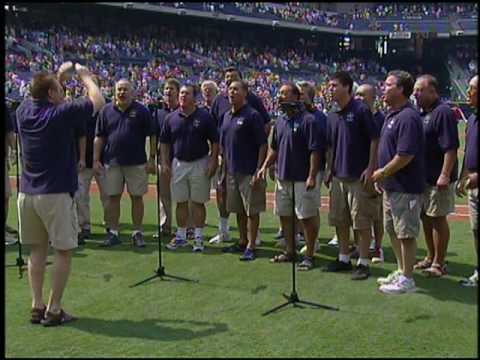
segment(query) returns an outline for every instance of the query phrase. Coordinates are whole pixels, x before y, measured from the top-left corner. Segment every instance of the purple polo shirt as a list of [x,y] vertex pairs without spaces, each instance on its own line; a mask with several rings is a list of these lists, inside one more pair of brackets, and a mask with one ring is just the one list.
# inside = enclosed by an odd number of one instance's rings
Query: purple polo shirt
[[[223,118],[226,113],[232,108],[227,95],[220,94],[217,95],[212,104],[212,107],[210,111],[214,119],[216,124],[219,129],[221,128]],[[260,98],[254,94],[250,92],[248,92],[246,97],[247,103],[259,113],[262,119],[264,124],[268,124],[271,120],[269,115],[262,102]]]
[[359,179],[362,173],[367,167],[369,162],[370,144],[372,140],[378,139],[379,133],[374,121],[373,116],[369,108],[363,101],[352,98],[345,108],[337,112],[332,112],[328,114],[327,127],[328,125],[327,140],[332,149],[332,174],[338,178],[349,179]]
[[146,156],[145,147],[146,137],[155,135],[156,127],[148,109],[140,103],[133,101],[131,105],[123,112],[112,102],[104,106],[99,113],[95,135],[105,139],[105,144],[103,152],[103,157],[105,164],[127,166],[140,165],[146,163]]
[[13,122],[12,117],[11,117],[7,108],[5,108],[5,133],[13,132],[14,128],[13,127]]
[[396,173],[384,180],[383,187],[386,191],[394,192],[420,194],[425,190],[425,144],[422,121],[419,114],[409,102],[407,105],[398,110],[388,113],[385,120],[380,139],[378,151],[378,159],[379,167],[383,167],[393,159],[397,155],[413,155],[414,157],[407,165]]
[[191,162],[202,158],[209,153],[209,147],[208,140],[212,143],[218,143],[218,134],[217,129],[211,116],[207,110],[197,107],[193,113],[187,116],[179,109],[167,115],[160,134],[160,142],[171,145],[171,153],[173,153],[173,157],[181,161]]
[[82,119],[93,114],[93,105],[90,100],[83,98],[78,100],[57,105],[45,102],[28,99],[23,101],[16,112],[22,155],[22,172],[20,186],[20,191],[27,194],[74,193],[78,187],[78,179],[75,143],[76,130],[84,125]]
[[[158,147],[159,164],[161,159],[160,148],[160,135],[162,128],[164,125],[166,116],[171,113],[177,110],[178,108],[178,104],[177,107],[174,109],[167,108],[159,109],[156,112],[154,120],[156,124],[156,131],[159,149]],[[172,161],[174,156],[173,155],[173,151],[171,151],[170,154],[170,161]]]
[[327,134],[327,117],[321,110],[316,109],[310,114],[313,114],[319,125],[319,135],[318,141],[322,147],[319,151],[320,160],[319,165],[319,171],[325,171],[326,160],[327,138],[326,140]]
[[[423,125],[425,138],[425,152],[426,180],[428,184],[435,186],[442,169],[444,159],[444,155],[447,151],[459,149],[459,140],[457,124],[454,114],[450,107],[440,101],[437,101],[430,112],[423,112],[421,115],[423,121]],[[458,177],[458,163],[456,160],[450,176],[450,182],[455,182]]]
[[376,111],[374,115],[373,114],[375,124],[377,128],[379,134],[380,134],[384,123],[385,117],[385,115],[380,111]]
[[267,143],[267,139],[264,128],[264,124],[261,120],[261,116],[254,108],[247,104],[234,113],[230,110],[225,114],[220,131],[220,141],[223,151],[223,156],[225,157],[227,172],[232,175],[236,174],[249,175],[253,175],[256,171],[260,146]]
[[466,131],[465,152],[465,168],[470,172],[478,172],[478,119],[476,114],[473,114],[468,118]]
[[321,130],[321,125],[317,118],[311,113],[307,111],[302,111],[289,119],[285,116],[279,117],[275,123],[271,144],[271,148],[277,152],[277,175],[280,180],[285,181],[297,181],[301,182],[305,181],[308,177],[310,166],[310,156],[312,152],[324,153],[326,144],[325,139],[325,133]]

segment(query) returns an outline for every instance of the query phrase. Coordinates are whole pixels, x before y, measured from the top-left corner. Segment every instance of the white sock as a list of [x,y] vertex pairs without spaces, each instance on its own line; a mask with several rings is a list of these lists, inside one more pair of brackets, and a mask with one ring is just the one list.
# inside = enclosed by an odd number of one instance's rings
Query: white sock
[[228,233],[229,229],[228,220],[228,218],[224,218],[220,217],[219,230],[222,233]]
[[350,255],[347,255],[339,254],[339,261],[346,263],[349,263],[350,261]]
[[186,240],[186,229],[185,227],[181,228],[179,227],[176,234],[177,238],[179,238],[183,240]]
[[194,231],[195,238],[203,238],[203,228],[198,228],[196,227]]
[[118,230],[114,230],[110,229],[109,232],[117,236],[119,235],[119,234]]
[[359,265],[368,266],[369,264],[369,259],[367,258],[358,258],[357,262],[357,266]]

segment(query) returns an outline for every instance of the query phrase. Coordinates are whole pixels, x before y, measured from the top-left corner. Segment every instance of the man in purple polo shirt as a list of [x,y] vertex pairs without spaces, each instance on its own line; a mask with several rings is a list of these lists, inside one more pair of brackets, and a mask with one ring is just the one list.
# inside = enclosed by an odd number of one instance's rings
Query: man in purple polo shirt
[[[383,250],[381,246],[384,234],[383,223],[383,217],[382,196],[372,189],[371,193],[374,200],[375,206],[371,209],[373,212],[373,222],[372,229],[374,246],[370,245],[371,255],[372,263],[383,263],[384,259]],[[376,91],[374,86],[367,84],[362,84],[357,89],[355,93],[355,97],[365,102],[368,106],[373,114],[375,124],[380,134],[385,118],[384,114],[379,110],[375,110]],[[355,238],[358,238],[358,234],[355,232]]]
[[[171,197],[170,178],[167,173],[163,172],[161,168],[162,161],[160,147],[160,141],[158,141],[157,153],[159,157],[158,161],[159,167],[158,172],[159,176],[160,218],[161,231],[166,235],[170,236],[172,231],[172,210]],[[167,115],[177,110],[179,106],[178,99],[180,88],[180,82],[174,78],[166,79],[163,91],[165,107],[161,109],[158,109],[155,115],[157,122],[157,139],[160,139],[160,133]],[[174,160],[172,156],[170,160]]]
[[[277,209],[286,241],[286,252],[271,259],[272,263],[291,261],[294,255],[294,248],[293,223],[295,216],[301,221],[307,246],[304,258],[298,265],[299,270],[310,270],[314,266],[313,259],[319,227],[320,188],[319,169],[320,158],[326,147],[325,132],[320,123],[311,113],[307,111],[300,101],[300,89],[293,83],[288,83],[281,86],[279,93],[279,107],[285,115],[277,119],[267,159],[262,166],[256,177],[263,179],[268,168],[276,161],[277,165],[276,202]],[[295,191],[295,204],[292,204],[293,199],[292,192]],[[292,214],[292,207],[296,209]]]
[[330,203],[329,222],[331,226],[335,226],[339,244],[339,257],[323,270],[333,272],[353,270],[348,247],[350,227],[359,232],[359,251],[360,255],[355,269],[352,274],[351,280],[363,280],[369,278],[369,247],[371,236],[372,214],[371,210],[375,205],[367,186],[375,167],[378,142],[378,131],[369,107],[361,101],[354,98],[352,93],[353,81],[347,72],[341,71],[334,74],[329,81],[329,89],[340,110],[329,113],[327,122],[328,130],[327,142],[330,148],[329,153],[329,173],[326,178],[326,184],[330,184]]
[[228,88],[231,109],[224,116],[220,132],[221,154],[225,163],[227,188],[226,210],[237,214],[237,220],[240,236],[239,243],[222,250],[226,252],[235,252],[244,251],[239,260],[251,261],[255,259],[255,249],[259,226],[259,213],[265,211],[266,205],[266,181],[255,176],[265,159],[267,148],[267,138],[260,114],[247,103],[248,85],[243,81],[233,81]]
[[[179,109],[167,116],[163,125],[160,136],[162,162],[162,170],[171,177],[172,200],[176,202],[177,234],[166,247],[171,250],[175,250],[179,247],[187,246],[186,229],[189,213],[189,201],[191,201],[195,229],[193,251],[200,252],[204,251],[203,240],[203,229],[205,224],[206,214],[205,203],[210,199],[210,179],[215,173],[218,163],[218,134],[217,129],[211,116],[206,109],[197,107],[195,101],[197,90],[194,85],[185,85],[180,88]],[[170,161],[172,152],[173,154],[173,162]]]
[[[471,226],[474,237],[474,245],[478,258],[478,164],[478,119],[477,115],[478,107],[478,75],[476,75],[469,81],[469,87],[467,91],[467,101],[474,109],[474,113],[470,116],[467,122],[465,149],[465,155],[460,178],[457,184],[457,195],[461,197],[466,195],[465,190],[468,190],[468,201],[469,205]],[[477,267],[472,275],[468,278],[460,280],[460,284],[467,287],[478,286],[478,262]]]
[[[220,243],[224,241],[229,241],[228,226],[228,220],[229,214],[226,210],[226,187],[224,166],[220,164],[217,176],[220,181],[217,183],[216,190],[216,194],[217,204],[219,211],[220,218],[218,234],[210,240],[210,243]],[[231,109],[231,105],[229,101],[228,94],[219,94],[214,100],[211,109],[211,113],[219,129],[221,128],[224,115]],[[264,124],[267,137],[270,131],[270,117],[263,104],[262,100],[250,91],[248,91],[246,98],[247,103],[259,113],[263,124]],[[236,67],[229,67],[225,69],[225,82],[228,90],[230,84],[234,81],[238,81],[242,80],[242,74]],[[260,237],[257,233],[256,245],[260,245]]]
[[[156,140],[154,124],[149,111],[146,107],[134,100],[134,90],[131,83],[125,79],[121,79],[115,85],[115,99],[100,110],[98,118],[94,143],[94,169],[98,174],[103,171],[104,167],[100,159],[102,155],[105,166],[106,186],[109,198],[108,205],[108,224],[109,229],[107,237],[102,246],[107,247],[121,243],[118,232],[120,213],[120,202],[125,182],[131,199],[133,228],[132,241],[135,247],[145,247],[142,229],[144,210],[143,196],[148,190],[148,173],[155,173]],[[150,156],[147,164],[145,145],[147,135],[150,139]]]
[[418,77],[414,86],[414,94],[418,106],[421,110],[425,137],[425,144],[426,186],[423,202],[422,218],[425,240],[427,247],[427,256],[415,265],[413,269],[422,269],[427,276],[440,277],[447,273],[445,262],[450,233],[447,216],[455,211],[455,183],[458,174],[457,151],[459,144],[457,122],[451,108],[440,101],[438,81],[431,75],[426,74]]
[[422,207],[423,193],[425,189],[425,145],[422,121],[419,114],[409,101],[410,96],[413,91],[414,79],[408,72],[396,70],[388,73],[385,83],[384,98],[390,109],[382,129],[378,153],[378,163],[379,167],[374,173],[372,177],[383,189],[384,224],[385,230],[389,234],[397,262],[398,269],[384,278],[378,278],[377,282],[380,286],[379,291],[388,294],[399,294],[412,292],[416,290],[413,274],[416,252],[416,241],[420,228],[420,214]]
[[[61,308],[61,299],[69,276],[72,250],[77,247],[77,215],[73,196],[78,186],[77,163],[75,157],[75,137],[76,129],[83,126],[82,117],[90,116],[104,105],[104,100],[98,87],[93,81],[89,72],[85,67],[76,64],[75,69],[82,83],[88,90],[88,97],[71,102],[64,102],[64,90],[55,76],[44,72],[35,74],[31,83],[31,99],[25,99],[16,111],[19,137],[22,150],[22,171],[18,204],[21,243],[30,245],[30,254],[28,262],[28,272],[30,285],[33,297],[30,322],[50,326],[60,325],[75,319]],[[47,307],[43,300],[43,282],[49,244],[54,248],[54,260],[51,291]],[[72,71],[72,62],[61,64],[58,74],[60,80]]]
[[[98,116],[98,112],[90,116],[86,116],[86,130],[85,153],[85,167],[79,170],[78,191],[76,194],[76,201],[80,231],[78,238],[79,245],[84,244],[86,239],[91,236],[90,213],[90,189],[92,178],[94,178],[99,191],[103,212],[103,220],[106,225],[107,221],[108,196],[106,192],[105,174],[98,175],[93,170],[93,159],[95,131]],[[99,86],[99,81],[97,77],[93,77],[94,82]]]

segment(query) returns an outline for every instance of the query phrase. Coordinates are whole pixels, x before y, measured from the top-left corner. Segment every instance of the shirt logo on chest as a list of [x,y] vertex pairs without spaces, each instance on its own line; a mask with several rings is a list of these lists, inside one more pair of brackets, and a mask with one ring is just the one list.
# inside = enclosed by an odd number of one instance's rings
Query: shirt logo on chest
[[431,114],[427,114],[423,119],[424,124],[426,125],[430,122],[431,118]]
[[194,128],[198,128],[200,125],[200,120],[196,119],[193,121],[193,126]]
[[131,110],[129,113],[128,117],[130,118],[134,118],[138,115],[137,114],[136,110]]
[[347,122],[353,122],[354,120],[354,114],[350,112],[350,113],[347,114],[345,119],[346,119]]
[[387,125],[388,128],[390,129],[394,126],[395,122],[395,120],[397,119],[393,118],[390,120],[389,121]]
[[243,125],[244,121],[244,119],[242,118],[238,119],[237,118],[236,124],[239,126]]

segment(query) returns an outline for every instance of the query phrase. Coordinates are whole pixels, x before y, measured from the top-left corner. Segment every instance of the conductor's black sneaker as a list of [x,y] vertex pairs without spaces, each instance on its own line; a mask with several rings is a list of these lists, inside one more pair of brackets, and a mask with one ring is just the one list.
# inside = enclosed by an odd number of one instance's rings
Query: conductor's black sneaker
[[350,261],[348,263],[340,261],[338,258],[336,260],[330,263],[325,267],[321,271],[328,272],[333,272],[350,271],[353,269],[352,265]]
[[354,271],[353,271],[351,279],[354,280],[363,280],[367,279],[370,275],[369,267],[368,265],[364,265],[361,264],[357,265]]

